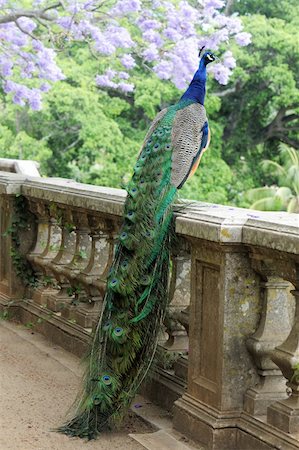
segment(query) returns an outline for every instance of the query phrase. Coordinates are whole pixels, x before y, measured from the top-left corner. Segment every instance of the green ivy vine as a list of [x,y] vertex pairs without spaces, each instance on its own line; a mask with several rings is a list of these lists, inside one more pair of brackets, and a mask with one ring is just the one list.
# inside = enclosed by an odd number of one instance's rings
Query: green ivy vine
[[20,250],[21,244],[21,234],[30,229],[30,223],[28,215],[28,207],[26,198],[21,195],[16,195],[13,207],[13,213],[11,223],[7,230],[2,234],[5,236],[10,236],[12,244],[10,253],[12,258],[12,260],[17,276],[21,279],[25,286],[37,287],[38,279],[33,268],[32,267]]

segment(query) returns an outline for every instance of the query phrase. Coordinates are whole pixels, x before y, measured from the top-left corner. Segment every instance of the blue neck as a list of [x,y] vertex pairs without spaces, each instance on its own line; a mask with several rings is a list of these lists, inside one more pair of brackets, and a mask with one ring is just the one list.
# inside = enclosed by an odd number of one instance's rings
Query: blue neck
[[203,57],[200,62],[199,67],[194,76],[188,88],[181,98],[183,100],[189,99],[204,105],[206,89],[205,90],[207,76],[206,73],[206,66],[204,62]]

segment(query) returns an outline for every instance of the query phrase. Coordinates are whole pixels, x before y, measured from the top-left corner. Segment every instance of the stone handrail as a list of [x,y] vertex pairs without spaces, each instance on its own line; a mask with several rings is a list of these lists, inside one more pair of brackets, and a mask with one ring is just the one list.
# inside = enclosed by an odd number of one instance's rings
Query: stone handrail
[[40,176],[39,170],[38,170],[40,166],[38,162],[34,161],[26,160],[18,160],[12,159],[0,158],[0,171],[16,173],[31,176],[37,177]]
[[[189,355],[177,358],[173,371],[157,369],[154,390],[165,393],[166,387],[175,392],[174,423],[176,428],[199,441],[209,449],[233,450],[255,448],[268,449],[275,448],[298,449],[299,415],[299,357],[299,250],[298,215],[285,213],[268,213],[197,202],[186,204],[185,210],[176,213],[175,228],[178,237],[172,252],[173,263],[170,290],[170,313],[165,323],[168,338],[161,337],[161,346],[169,351],[187,352],[189,338]],[[114,244],[121,222],[125,194],[122,190],[82,184],[59,178],[43,178],[0,172],[1,220],[0,257],[0,295],[2,302],[20,299],[24,316],[34,309],[51,312],[51,323],[68,323],[89,333],[98,317],[105,288],[105,281],[113,256]],[[13,236],[7,232],[16,212],[16,198],[28,215],[28,227],[20,230],[19,250],[34,269],[36,282],[29,286],[16,269],[15,260],[8,250],[13,244]],[[184,379],[187,370],[189,379]],[[182,389],[187,382],[187,390]]]

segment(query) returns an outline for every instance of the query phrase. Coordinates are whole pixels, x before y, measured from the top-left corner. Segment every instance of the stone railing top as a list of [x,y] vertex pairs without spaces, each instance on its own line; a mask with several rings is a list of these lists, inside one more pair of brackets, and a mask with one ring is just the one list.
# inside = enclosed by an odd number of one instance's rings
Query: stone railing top
[[[282,212],[264,212],[200,202],[186,202],[185,208],[176,213],[176,232],[187,237],[196,238],[227,244],[244,244],[263,247],[288,253],[299,256],[299,215]],[[0,194],[19,194],[48,201],[116,216],[121,216],[126,195],[125,190],[83,184],[70,180],[59,178],[41,178],[24,176],[0,171]]]
[[27,175],[29,176],[38,177],[40,176],[39,170],[38,170],[40,166],[38,162],[29,160],[18,160],[12,159],[0,158],[0,171],[9,172]]

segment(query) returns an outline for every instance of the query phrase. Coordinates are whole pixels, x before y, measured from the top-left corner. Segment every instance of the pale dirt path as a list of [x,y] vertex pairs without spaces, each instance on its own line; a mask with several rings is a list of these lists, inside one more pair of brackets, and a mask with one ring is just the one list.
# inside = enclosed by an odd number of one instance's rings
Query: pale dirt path
[[0,411],[1,415],[0,444],[0,450],[119,450],[145,450],[142,446],[130,438],[127,434],[133,432],[145,432],[150,431],[134,417],[124,431],[110,434],[103,434],[95,441],[86,442],[80,439],[71,439],[66,436],[48,431],[63,422],[65,414],[75,397],[80,379],[81,370],[78,358],[49,342],[40,335],[19,325],[4,321],[0,321],[0,341],[1,345],[0,356],[0,390],[1,396]]

